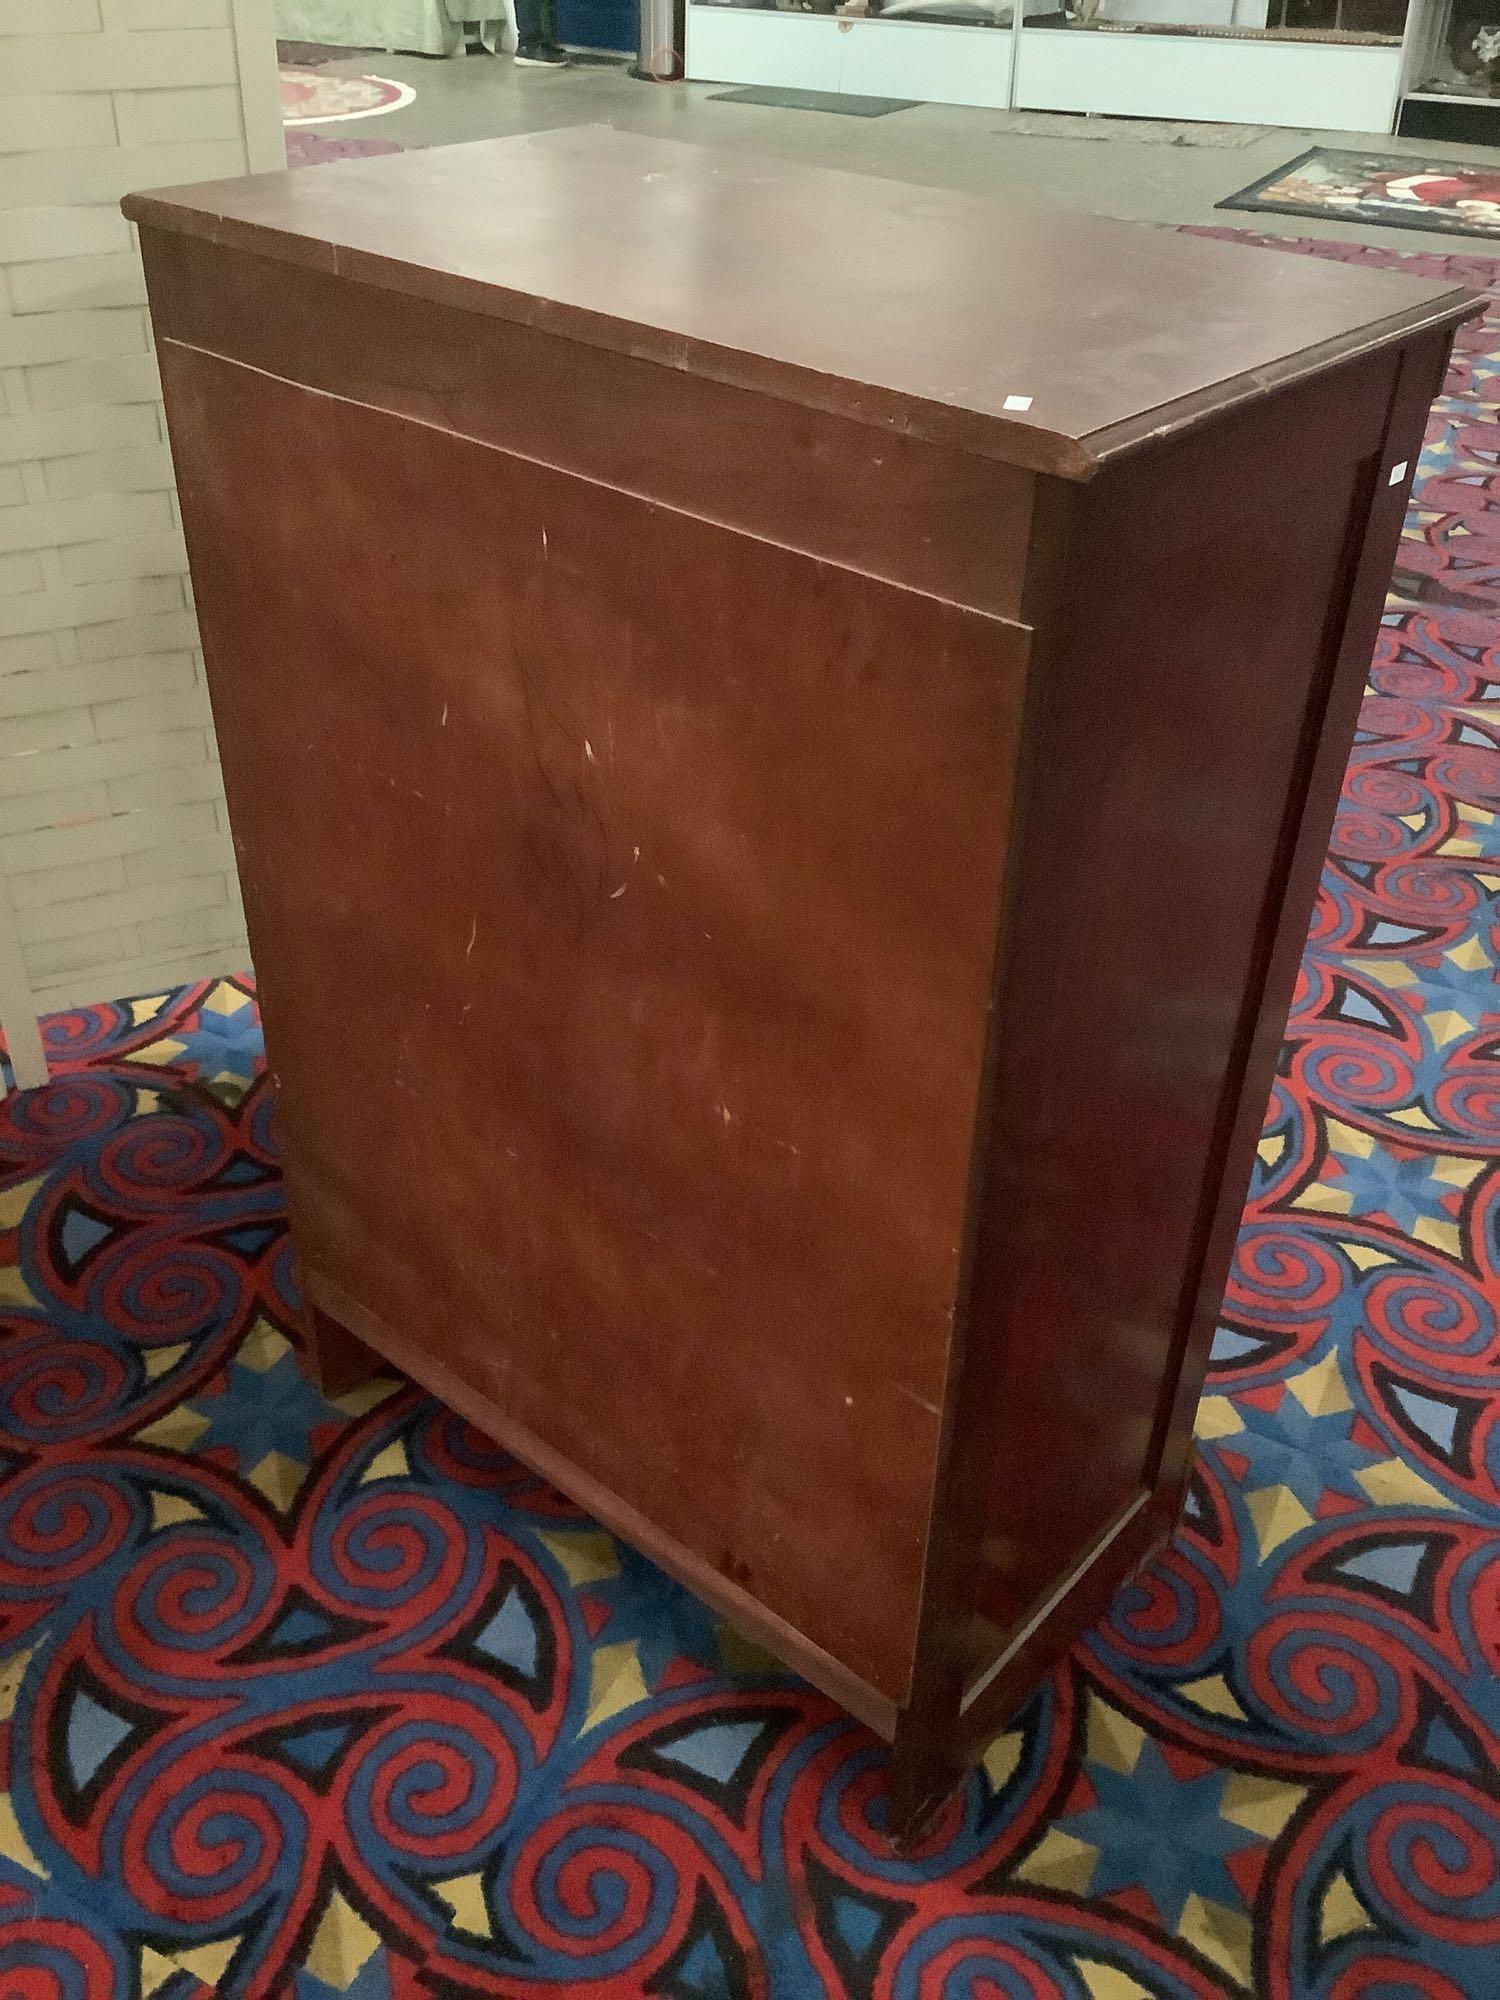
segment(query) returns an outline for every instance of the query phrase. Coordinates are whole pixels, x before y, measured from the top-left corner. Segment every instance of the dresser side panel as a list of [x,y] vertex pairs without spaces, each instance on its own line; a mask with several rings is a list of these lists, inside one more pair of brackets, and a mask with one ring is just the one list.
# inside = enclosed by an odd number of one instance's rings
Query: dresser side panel
[[[1067,501],[1067,552],[1039,616],[1014,893],[996,1016],[995,1097],[975,1245],[954,1463],[944,1488],[950,1558],[932,1649],[974,1692],[1018,1643],[1036,1654],[1029,1625],[1096,1560],[1139,1543],[1138,1519],[1156,1518],[1164,1439],[1184,1366],[1202,1369],[1201,1338],[1188,1354],[1209,1230],[1224,1198],[1228,1155],[1278,929],[1305,927],[1308,908],[1285,909],[1306,794],[1335,683],[1366,668],[1347,657],[1344,632],[1364,552],[1400,355],[1380,355],[1111,470]],[[1292,892],[1309,902],[1316,877],[1301,872]]]

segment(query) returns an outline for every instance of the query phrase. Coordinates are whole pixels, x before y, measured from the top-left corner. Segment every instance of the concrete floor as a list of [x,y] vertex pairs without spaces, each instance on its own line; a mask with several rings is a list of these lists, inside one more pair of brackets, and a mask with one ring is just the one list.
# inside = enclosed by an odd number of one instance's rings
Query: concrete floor
[[1287,234],[1346,238],[1410,251],[1425,249],[1484,254],[1483,242],[1442,233],[1217,211],[1214,204],[1319,141],[1347,148],[1369,147],[1495,163],[1495,149],[1285,128],[1215,126],[993,111],[924,104],[875,118],[714,102],[712,84],[654,85],[633,80],[621,63],[592,62],[563,71],[516,69],[507,57],[474,55],[445,60],[383,53],[339,61],[331,68],[372,71],[410,83],[418,93],[412,105],[384,116],[317,129],[345,138],[386,137],[410,146],[434,145],[590,122],[934,185],[980,191],[1128,218],[1169,223],[1213,223]]

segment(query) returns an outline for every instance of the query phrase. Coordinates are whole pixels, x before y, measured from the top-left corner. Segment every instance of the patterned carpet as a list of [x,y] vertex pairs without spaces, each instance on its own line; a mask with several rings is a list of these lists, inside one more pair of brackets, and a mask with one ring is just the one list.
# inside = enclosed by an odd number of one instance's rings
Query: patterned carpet
[[414,100],[416,93],[412,85],[371,74],[352,74],[284,63],[278,67],[282,124],[291,127],[358,120],[399,110]]
[[[882,1749],[860,1726],[751,1651],[691,1598],[426,1397],[389,1383],[328,1405],[298,1371],[289,1262],[252,988],[235,979],[53,1017],[45,1026],[56,1081],[0,1108],[0,1997],[137,1996],[601,1996],[601,2000],[1171,2000],[1250,1993],[1285,2000],[1494,2000],[1500,1989],[1500,1494],[1497,1212],[1500,1208],[1500,928],[1500,534],[1500,322],[1469,332],[1433,424],[1271,1107],[1200,1424],[1201,1463],[1180,1537],[998,1739],[923,1853],[897,1861],[880,1842]],[[1417,268],[1500,291],[1500,265],[1421,255]]]

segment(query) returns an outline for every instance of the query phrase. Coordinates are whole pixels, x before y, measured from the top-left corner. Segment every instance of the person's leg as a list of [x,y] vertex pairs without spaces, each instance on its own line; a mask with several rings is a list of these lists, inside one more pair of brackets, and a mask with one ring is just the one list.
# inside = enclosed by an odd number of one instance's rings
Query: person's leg
[[516,12],[517,38],[516,60],[523,63],[547,62],[555,65],[565,59],[556,41],[554,0],[514,0]]

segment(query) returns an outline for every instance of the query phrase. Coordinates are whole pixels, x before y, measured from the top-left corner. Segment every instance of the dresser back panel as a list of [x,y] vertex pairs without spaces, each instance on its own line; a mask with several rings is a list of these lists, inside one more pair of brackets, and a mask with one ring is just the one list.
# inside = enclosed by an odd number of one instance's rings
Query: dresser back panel
[[1018,614],[1028,557],[1034,477],[1018,467],[622,353],[560,338],[549,331],[189,238],[146,231],[153,315],[179,340],[294,380],[471,437],[933,595],[1009,618]]
[[1016,627],[671,510],[438,427],[277,378],[164,338],[161,354],[225,777],[282,1116],[298,1252],[309,1272],[394,1329],[652,1528],[652,1552],[690,1556],[895,1703],[907,1693],[940,1428],[1019,723],[1026,640]]

